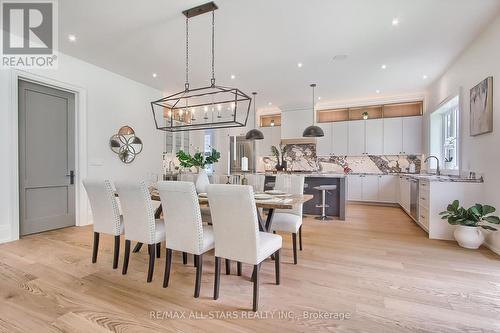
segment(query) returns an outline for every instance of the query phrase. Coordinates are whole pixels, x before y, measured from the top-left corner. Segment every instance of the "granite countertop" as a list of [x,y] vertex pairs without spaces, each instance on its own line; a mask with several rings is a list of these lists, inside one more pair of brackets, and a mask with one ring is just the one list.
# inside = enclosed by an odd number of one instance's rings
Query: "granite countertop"
[[[345,178],[346,176],[345,174],[341,173],[335,173],[321,172],[317,173],[313,172],[291,172],[291,174],[302,175],[306,177],[313,177],[332,178]],[[259,173],[257,174],[262,174],[268,176],[275,176],[278,174],[274,173]]]
[[454,182],[479,183],[483,183],[484,181],[482,177],[474,179],[464,177],[444,175],[438,176],[434,174],[428,174],[406,173],[351,173],[348,175],[388,175],[401,176],[405,176],[416,179],[437,182]]

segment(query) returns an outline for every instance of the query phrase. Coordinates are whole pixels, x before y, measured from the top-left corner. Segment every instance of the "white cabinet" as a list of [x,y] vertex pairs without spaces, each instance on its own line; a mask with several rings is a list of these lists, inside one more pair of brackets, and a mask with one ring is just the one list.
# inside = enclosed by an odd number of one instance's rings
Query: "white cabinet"
[[398,202],[398,195],[397,195],[399,188],[399,177],[392,175],[381,175],[377,177],[379,181],[378,186],[378,201],[388,203],[394,203]]
[[365,154],[365,120],[360,120],[356,121],[348,121],[348,149],[349,155],[354,156],[361,156]]
[[351,201],[362,201],[362,184],[363,176],[361,175],[348,175],[347,180],[347,199]]
[[318,157],[319,156],[325,156],[329,155],[333,153],[333,123],[321,123],[316,125],[323,129],[324,135],[325,136],[317,138],[317,142],[316,147]]
[[366,175],[362,177],[362,200],[365,201],[370,201],[374,202],[378,201],[379,183],[379,179],[377,175]]
[[332,128],[333,134],[332,153],[336,155],[348,155],[348,124],[347,120],[342,122],[334,122]]
[[405,176],[404,176],[400,178],[400,204],[403,209],[408,213],[410,212],[410,178]]
[[291,139],[302,138],[302,134],[305,128],[312,125],[312,110],[301,110],[299,111],[286,111],[281,113],[281,138],[286,139]]
[[382,155],[384,152],[384,124],[383,119],[375,119],[371,120],[365,120],[365,154],[376,155]]
[[255,140],[256,144],[257,156],[271,156],[271,148],[274,144],[274,146],[279,146],[281,139],[281,131],[279,126],[274,127],[260,127],[259,129],[264,135],[264,140]]
[[402,144],[403,142],[403,154],[413,154],[418,155],[422,153],[422,116],[417,116],[415,117],[404,117],[402,121],[403,135]]
[[389,155],[398,155],[402,154],[403,150],[403,118],[387,118],[383,120],[384,125],[383,146],[384,154]]

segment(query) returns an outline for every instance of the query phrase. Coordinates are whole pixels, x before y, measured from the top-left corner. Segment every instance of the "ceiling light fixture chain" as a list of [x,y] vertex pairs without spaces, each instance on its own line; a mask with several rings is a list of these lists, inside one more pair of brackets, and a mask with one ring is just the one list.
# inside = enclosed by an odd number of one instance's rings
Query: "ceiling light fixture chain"
[[211,86],[214,87],[215,85],[215,10],[212,10],[212,73]]
[[188,91],[189,89],[189,19],[190,18],[186,17],[186,71],[185,76],[186,74],[185,90]]

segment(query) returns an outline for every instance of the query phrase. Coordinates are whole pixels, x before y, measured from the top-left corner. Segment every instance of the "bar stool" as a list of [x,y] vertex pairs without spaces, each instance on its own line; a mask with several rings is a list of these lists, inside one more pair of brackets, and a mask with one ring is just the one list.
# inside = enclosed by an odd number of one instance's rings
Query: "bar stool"
[[320,205],[316,205],[317,208],[322,208],[322,212],[320,217],[315,217],[315,219],[322,220],[332,220],[332,218],[328,217],[326,214],[326,208],[330,206],[326,204],[326,192],[332,191],[336,190],[337,186],[335,185],[320,185],[313,188],[316,190],[322,191],[322,204]]

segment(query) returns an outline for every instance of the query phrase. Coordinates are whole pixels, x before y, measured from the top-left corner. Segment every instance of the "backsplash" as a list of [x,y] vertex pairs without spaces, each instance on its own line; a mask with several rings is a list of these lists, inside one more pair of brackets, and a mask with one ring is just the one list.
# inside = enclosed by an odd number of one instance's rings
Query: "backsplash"
[[[339,156],[333,155],[316,157],[316,146],[313,144],[292,144],[285,156],[288,170],[293,171],[316,171],[338,173],[344,173],[344,167],[351,169],[351,173],[371,173],[375,174],[392,173],[407,172],[411,162],[415,164],[415,172],[419,173],[421,166],[421,156],[411,155],[377,155],[355,156]],[[260,156],[257,162],[258,171],[274,170],[276,163],[276,158],[272,156]]]

